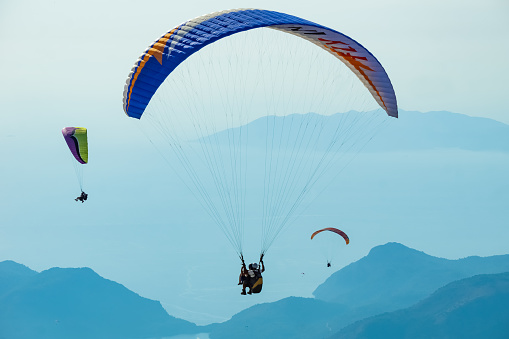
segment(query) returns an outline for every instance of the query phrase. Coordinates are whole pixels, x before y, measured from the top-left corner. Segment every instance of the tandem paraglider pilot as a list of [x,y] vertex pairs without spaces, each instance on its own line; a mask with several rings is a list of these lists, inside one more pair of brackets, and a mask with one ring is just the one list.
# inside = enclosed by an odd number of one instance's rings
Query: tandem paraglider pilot
[[260,258],[260,265],[253,263],[249,264],[249,269],[247,269],[245,264],[242,259],[242,265],[241,272],[239,278],[239,285],[243,284],[242,285],[242,290],[241,294],[246,296],[246,288],[250,287],[247,294],[257,293],[261,293],[263,283],[263,279],[261,273],[265,271],[264,263],[263,262],[263,258]]

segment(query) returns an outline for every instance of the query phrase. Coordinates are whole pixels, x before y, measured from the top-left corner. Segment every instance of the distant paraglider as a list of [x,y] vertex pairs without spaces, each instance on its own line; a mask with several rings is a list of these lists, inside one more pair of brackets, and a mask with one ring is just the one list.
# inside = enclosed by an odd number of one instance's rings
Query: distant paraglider
[[[325,231],[329,231],[337,234],[341,236],[342,236],[346,243],[346,245],[348,245],[350,241],[349,242],[349,237],[342,231],[336,228],[325,228],[314,232],[311,236],[311,240],[318,234]],[[331,261],[329,258],[327,261],[327,267],[331,267],[332,266]]]
[[342,236],[344,239],[347,245],[349,244],[349,239],[347,235],[342,231],[336,228],[325,228],[314,232],[311,236],[311,241],[314,237],[314,236],[324,231],[330,231],[338,234]]
[[63,127],[62,132],[63,136],[74,158],[72,161],[80,187],[81,193],[74,201],[81,201],[82,203],[87,200],[88,196],[83,189],[83,165],[88,164],[88,146],[87,129],[82,127]]

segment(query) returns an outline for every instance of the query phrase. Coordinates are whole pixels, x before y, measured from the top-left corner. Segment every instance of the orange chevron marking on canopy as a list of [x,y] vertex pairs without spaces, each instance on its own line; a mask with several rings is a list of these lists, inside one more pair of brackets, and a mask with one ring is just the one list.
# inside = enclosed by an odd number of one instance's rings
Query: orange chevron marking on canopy
[[179,26],[167,33],[153,44],[149,49],[144,55],[142,60],[139,65],[132,79],[133,79],[130,87],[128,96],[127,107],[129,107],[132,91],[138,76],[141,72],[144,66],[151,56],[154,56],[161,66],[162,64],[162,56],[167,42],[171,37],[179,28]]

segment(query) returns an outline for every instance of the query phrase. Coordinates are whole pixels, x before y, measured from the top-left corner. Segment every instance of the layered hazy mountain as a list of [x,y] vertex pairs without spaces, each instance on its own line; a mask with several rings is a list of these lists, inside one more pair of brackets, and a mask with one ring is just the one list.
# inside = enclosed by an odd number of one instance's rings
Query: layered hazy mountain
[[[341,133],[349,134],[352,138],[356,135],[353,131],[337,129],[338,125],[352,126],[356,128],[357,133],[362,133],[364,129],[369,128],[370,116],[381,120],[385,119],[386,124],[382,127],[373,129],[376,134],[363,150],[365,152],[381,152],[438,149],[458,149],[474,151],[509,151],[509,125],[490,119],[477,117],[472,117],[461,114],[444,111],[423,112],[400,110],[399,118],[381,118],[376,115],[385,115],[383,111],[379,110],[374,112],[362,113],[353,111],[329,116],[324,116],[313,113],[303,114],[294,114],[286,116],[269,116],[258,119],[240,128],[234,128],[213,134],[206,142],[216,142],[230,143],[232,135],[248,134],[249,146],[265,148],[267,136],[276,147],[285,146],[285,139],[294,140],[319,137],[323,141],[315,146],[316,151],[328,147],[334,133],[337,133],[336,138],[341,138]],[[267,135],[267,131],[275,131],[279,133]]]
[[407,307],[424,298],[437,289],[450,282],[479,274],[509,272],[509,255],[494,256],[485,258],[477,257],[469,257],[457,260],[450,260],[431,256],[397,243],[390,243],[373,248],[367,256],[345,267],[332,275],[312,293],[317,299],[329,302],[342,303],[359,307],[365,307],[378,311],[387,311]]
[[144,338],[194,332],[196,328],[194,324],[169,316],[159,302],[144,298],[115,282],[102,278],[89,268],[53,268],[39,273],[29,270],[25,266],[11,262],[1,262],[0,267],[0,282],[11,281],[10,285],[4,289],[0,299],[0,338],[18,339],[27,338]]
[[390,338],[477,338],[504,339],[509,337],[509,272],[493,275],[480,275],[453,282],[439,289],[426,299],[409,308],[369,318],[355,323],[342,330],[330,338],[352,339],[357,338],[375,339]]
[[[509,272],[509,255],[485,257],[472,257],[456,260],[450,260],[431,256],[397,243],[390,243],[373,248],[367,256],[338,271],[315,290],[316,299],[304,298],[287,298],[277,302],[254,306],[237,314],[229,321],[209,327],[211,338],[234,338],[237,332],[244,338],[268,337],[273,338],[322,338],[332,335],[351,323],[370,316],[410,306],[424,299],[441,287],[454,281],[479,274]],[[456,303],[463,301],[468,291],[451,292],[463,284],[454,285],[444,290],[441,295],[449,294],[443,309],[439,306],[435,307],[436,316]],[[465,313],[461,321],[468,321],[468,317],[484,311],[482,306],[472,309],[470,314]],[[501,282],[496,293],[509,293],[509,286]],[[509,311],[505,310],[505,318],[509,317]],[[504,328],[501,322],[497,326]]]
[[201,327],[168,315],[159,302],[144,298],[115,282],[102,278],[89,268],[54,268],[38,273],[11,261],[0,263],[0,281],[11,283],[2,285],[0,304],[0,338],[18,339],[40,338],[164,338],[176,335],[208,332],[211,338],[321,338],[330,336],[352,338],[383,338],[380,333],[391,333],[390,338],[433,338],[467,337],[477,337],[482,333],[490,333],[490,338],[502,338],[509,333],[507,307],[509,300],[509,256],[472,257],[456,260],[437,258],[397,243],[389,243],[372,249],[367,256],[338,271],[315,290],[315,298],[290,297],[275,302],[256,305],[238,313],[226,322]]

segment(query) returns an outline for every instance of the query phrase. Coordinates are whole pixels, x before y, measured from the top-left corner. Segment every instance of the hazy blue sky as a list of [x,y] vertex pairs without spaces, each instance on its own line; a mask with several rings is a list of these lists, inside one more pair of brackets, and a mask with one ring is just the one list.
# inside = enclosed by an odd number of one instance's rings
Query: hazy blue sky
[[[202,323],[221,320],[254,303],[276,300],[289,295],[309,295],[331,272],[323,267],[321,257],[307,240],[309,222],[329,221],[335,214],[316,208],[296,226],[294,235],[283,238],[273,250],[274,257],[285,256],[285,261],[272,261],[264,293],[257,299],[240,299],[236,282],[239,265],[231,259],[233,252],[218,229],[199,227],[209,222],[205,214],[196,211],[196,203],[182,204],[193,199],[179,182],[169,177],[167,167],[144,136],[122,112],[122,90],[129,71],[140,53],[160,35],[186,20],[207,13],[230,8],[254,7],[290,13],[341,31],[362,43],[378,58],[391,77],[401,109],[422,111],[445,110],[509,122],[506,79],[509,75],[509,3],[504,0],[472,1],[377,1],[212,1],[183,2],[155,1],[28,1],[0,0],[0,100],[0,260],[13,259],[38,271],[55,266],[89,266],[105,277],[119,282],[144,296],[162,301],[171,314]],[[402,232],[413,217],[396,211],[387,219],[398,227],[370,234],[377,217],[389,215],[379,204],[372,216],[364,215],[353,235],[367,240],[339,259],[337,268],[361,257],[373,246],[390,241],[398,241],[431,254],[455,258],[468,255],[490,255],[504,253],[504,237],[498,237],[497,229],[507,222],[507,213],[501,213],[508,186],[506,176],[509,158],[498,154],[476,155],[462,153],[396,157],[392,163],[400,172],[392,172],[388,161],[383,167],[387,172],[386,182],[369,186],[376,188],[374,195],[363,207],[380,200],[391,187],[390,180],[402,179],[408,186],[399,203],[409,202],[413,190],[420,202],[431,206],[439,190],[457,190],[457,194],[440,192],[440,201],[463,198],[470,212],[462,215],[461,205],[452,212],[436,209],[429,213],[412,210],[421,225],[431,225],[416,232]],[[85,126],[94,137],[89,144],[96,152],[86,174],[91,199],[84,205],[74,203],[77,187],[60,129],[65,126]],[[441,177],[445,166],[455,164],[455,159],[470,167],[463,180],[476,180],[486,171],[490,183],[503,182],[495,194],[480,182],[473,182],[465,192],[453,172]],[[471,231],[490,215],[494,215],[493,228],[487,228],[481,246],[457,224],[466,223]],[[362,182],[358,169],[370,161],[363,158],[351,170],[354,181],[337,183],[327,194],[332,197],[335,188]],[[413,186],[411,173],[418,165],[428,170],[431,187],[426,180]],[[353,220],[364,211],[360,207],[346,211],[345,220]],[[456,222],[454,227],[446,229],[432,217],[448,215],[447,225]],[[443,236],[430,238],[428,230],[439,232]],[[482,200],[491,202],[474,213]],[[301,252],[291,247],[298,240]],[[456,246],[450,246],[451,239],[459,239]],[[296,281],[288,287],[287,278]],[[357,191],[361,195],[367,184]],[[430,189],[421,195],[424,186]]]
[[201,1],[175,4],[162,1],[145,1],[142,7],[138,1],[4,1],[0,3],[0,42],[5,52],[1,55],[2,97],[9,99],[8,104],[20,100],[40,100],[38,107],[55,110],[55,98],[63,103],[80,101],[89,110],[98,106],[109,111],[112,118],[118,106],[115,96],[121,98],[123,82],[137,57],[153,40],[179,23],[202,14],[230,8],[254,7],[287,12],[334,28],[360,41],[378,57],[391,77],[401,108],[425,111],[442,109],[460,113],[490,117],[505,122],[509,122],[504,109],[504,97],[509,69],[506,64],[509,54],[508,20],[509,4],[503,0],[473,1],[375,1],[316,1],[312,3],[296,1]]

